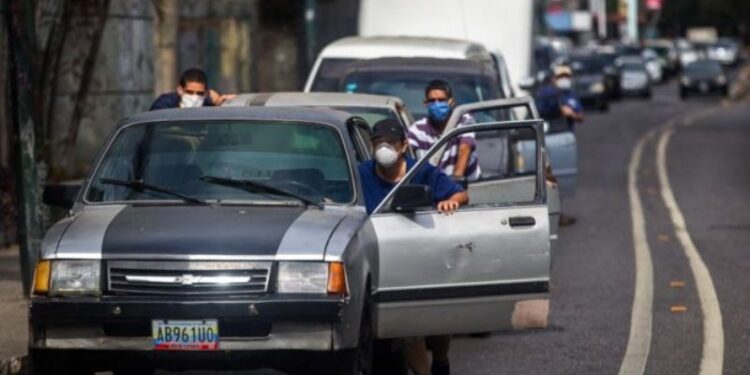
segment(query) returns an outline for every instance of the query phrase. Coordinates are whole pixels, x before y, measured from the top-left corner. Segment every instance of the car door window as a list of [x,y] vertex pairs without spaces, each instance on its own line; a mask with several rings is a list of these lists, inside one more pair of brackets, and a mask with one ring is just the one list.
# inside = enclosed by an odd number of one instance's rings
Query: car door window
[[[539,168],[541,157],[538,152],[536,129],[532,126],[539,121],[514,122],[517,126],[504,128],[490,125],[478,125],[459,127],[441,139],[426,156],[423,162],[415,164],[405,179],[402,185],[427,185],[433,195],[433,206],[418,207],[417,211],[434,211],[437,203],[450,197],[450,184],[457,184],[469,193],[470,202],[461,209],[508,206],[540,203],[544,193],[541,188]],[[464,144],[471,149],[466,170],[466,177],[460,178],[453,175],[459,155],[459,151]],[[438,152],[443,153],[436,165],[428,163],[429,157]],[[398,209],[386,204],[382,208],[383,213]],[[444,173],[445,177],[435,177],[440,172]]]

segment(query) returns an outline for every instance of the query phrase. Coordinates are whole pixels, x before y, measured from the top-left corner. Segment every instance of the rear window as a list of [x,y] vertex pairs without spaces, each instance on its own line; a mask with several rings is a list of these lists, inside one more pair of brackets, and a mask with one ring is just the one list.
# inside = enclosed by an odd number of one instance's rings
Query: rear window
[[341,79],[342,79],[351,63],[357,61],[356,59],[335,59],[329,58],[322,60],[313,82],[311,89],[311,91],[322,92],[336,92],[339,88]]

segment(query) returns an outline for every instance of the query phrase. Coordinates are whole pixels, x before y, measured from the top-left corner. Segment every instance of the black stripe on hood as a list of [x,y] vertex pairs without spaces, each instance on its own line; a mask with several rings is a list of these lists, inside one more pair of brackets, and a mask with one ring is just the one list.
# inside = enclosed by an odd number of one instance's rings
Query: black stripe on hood
[[121,211],[112,221],[106,231],[102,246],[102,255],[131,254],[187,255],[194,254],[227,255],[275,255],[286,231],[303,211],[304,207],[238,207],[224,206],[220,207],[200,206],[130,206]]

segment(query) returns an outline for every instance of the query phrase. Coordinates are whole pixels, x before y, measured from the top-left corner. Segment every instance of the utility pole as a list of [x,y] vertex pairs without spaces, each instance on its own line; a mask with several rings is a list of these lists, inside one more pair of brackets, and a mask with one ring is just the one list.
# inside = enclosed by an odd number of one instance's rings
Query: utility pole
[[33,110],[33,91],[34,71],[33,64],[35,47],[35,19],[36,15],[35,2],[20,0],[14,0],[5,13],[8,36],[9,72],[11,120],[13,132],[13,143],[16,163],[14,167],[17,187],[18,211],[18,235],[20,247],[20,263],[24,295],[29,295],[34,268],[38,259],[43,231],[43,223],[40,196],[40,177],[36,162],[37,140]]
[[154,85],[155,95],[174,90],[178,80],[177,65],[177,46],[179,19],[179,4],[178,0],[153,0],[156,15],[155,26],[156,31],[154,36],[156,49],[154,65],[155,81]]
[[305,50],[306,54],[306,61],[308,68],[312,67],[316,57],[315,55],[317,44],[317,0],[305,0],[304,20],[305,24],[306,48]]
[[638,5],[639,0],[628,0],[628,14],[627,18],[628,20],[627,24],[628,28],[628,34],[632,42],[639,42],[638,17],[639,12]]

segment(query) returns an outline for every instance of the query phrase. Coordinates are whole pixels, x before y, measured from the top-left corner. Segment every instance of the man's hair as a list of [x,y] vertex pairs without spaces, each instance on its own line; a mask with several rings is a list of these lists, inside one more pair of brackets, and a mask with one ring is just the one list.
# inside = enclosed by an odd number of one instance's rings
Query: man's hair
[[180,86],[185,87],[188,82],[194,82],[203,84],[208,87],[207,81],[207,77],[204,71],[200,69],[196,68],[192,68],[185,70],[182,74],[180,78]]
[[452,88],[450,84],[446,81],[439,79],[434,80],[430,81],[425,89],[425,98],[427,98],[430,91],[437,90],[441,90],[445,92],[449,98],[453,98]]

